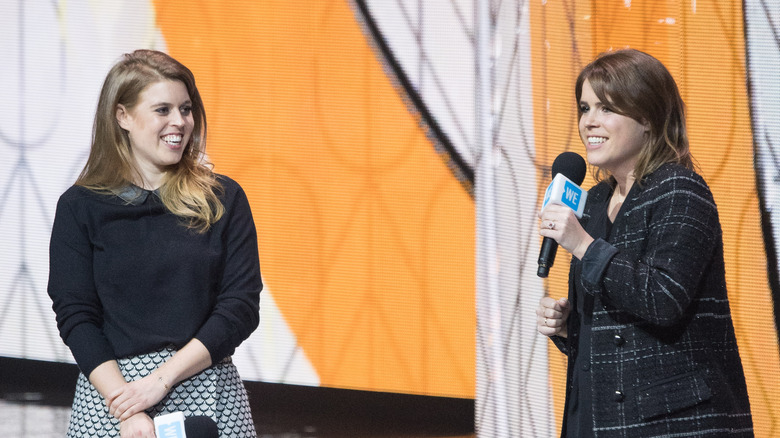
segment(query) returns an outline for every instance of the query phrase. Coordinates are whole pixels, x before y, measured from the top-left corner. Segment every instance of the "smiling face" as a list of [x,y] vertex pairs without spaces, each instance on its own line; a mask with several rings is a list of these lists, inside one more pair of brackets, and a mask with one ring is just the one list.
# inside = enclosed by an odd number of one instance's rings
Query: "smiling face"
[[619,179],[625,178],[632,175],[640,153],[645,145],[647,140],[648,127],[634,119],[617,113],[612,110],[609,102],[601,102],[593,90],[589,81],[585,80],[582,86],[582,92],[579,103],[580,118],[579,123],[580,136],[586,148],[588,162],[607,171]]
[[156,189],[161,184],[163,176],[169,167],[178,163],[190,139],[194,126],[194,119],[192,113],[192,103],[185,84],[179,81],[163,80],[150,85],[142,91],[135,106],[128,108],[120,104],[117,108],[116,117],[119,124],[128,134],[135,165],[144,180],[136,182],[139,186],[149,189]]

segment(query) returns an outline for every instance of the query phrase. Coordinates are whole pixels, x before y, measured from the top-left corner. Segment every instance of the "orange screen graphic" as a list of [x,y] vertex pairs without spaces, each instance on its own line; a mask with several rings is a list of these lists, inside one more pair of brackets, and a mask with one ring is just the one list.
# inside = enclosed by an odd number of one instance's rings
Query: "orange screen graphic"
[[346,2],[309,2],[304,9],[298,2],[239,2],[229,9],[207,1],[192,9],[190,1],[156,1],[159,24],[171,54],[193,70],[206,105],[209,127],[208,152],[218,171],[236,178],[247,191],[257,223],[263,276],[281,312],[325,386],[473,398],[475,358],[474,267],[474,204],[435,152],[418,123],[388,79]]

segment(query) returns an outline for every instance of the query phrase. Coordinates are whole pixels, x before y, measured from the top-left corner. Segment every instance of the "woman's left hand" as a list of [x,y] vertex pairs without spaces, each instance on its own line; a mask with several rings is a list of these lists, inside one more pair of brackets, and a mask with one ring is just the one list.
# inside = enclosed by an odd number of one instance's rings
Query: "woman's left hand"
[[579,259],[582,259],[587,249],[594,240],[584,229],[579,222],[573,210],[565,206],[550,204],[541,212],[538,215],[540,219],[540,229],[539,234],[545,237],[549,237],[553,239],[562,247]]
[[169,390],[169,384],[161,380],[160,376],[155,372],[141,379],[127,383],[110,394],[106,401],[110,414],[122,421],[153,406],[163,399],[167,394]]

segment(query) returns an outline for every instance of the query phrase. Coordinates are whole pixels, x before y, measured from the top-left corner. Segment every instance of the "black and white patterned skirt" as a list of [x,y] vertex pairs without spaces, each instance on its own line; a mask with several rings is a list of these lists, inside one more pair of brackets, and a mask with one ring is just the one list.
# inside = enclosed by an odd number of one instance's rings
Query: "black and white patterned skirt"
[[[229,357],[222,361],[192,377],[177,384],[161,402],[146,411],[152,418],[156,415],[180,411],[186,416],[208,416],[216,422],[221,437],[253,438],[257,437],[245,388],[235,366]],[[77,384],[67,436],[71,438],[100,437],[119,437],[119,421],[109,414],[103,398],[84,375],[80,373]],[[119,368],[127,381],[137,380],[150,374],[174,354],[175,350],[171,348],[156,352],[118,360]]]

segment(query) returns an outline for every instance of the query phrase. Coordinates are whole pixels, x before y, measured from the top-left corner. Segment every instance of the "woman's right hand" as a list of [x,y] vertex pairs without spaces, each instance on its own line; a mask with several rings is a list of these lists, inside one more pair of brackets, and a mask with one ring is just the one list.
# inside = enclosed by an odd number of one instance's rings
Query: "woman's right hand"
[[170,386],[156,373],[152,373],[140,379],[126,383],[115,390],[105,398],[106,404],[109,409],[109,413],[121,421],[123,421],[153,406],[163,399],[168,394]]
[[144,412],[140,412],[121,422],[120,425],[120,438],[156,438],[154,423],[152,419]]
[[550,297],[545,297],[541,299],[536,312],[537,314],[537,330],[542,334],[546,336],[556,336],[567,337],[567,329],[566,324],[570,311],[570,303],[565,297],[557,300]]

